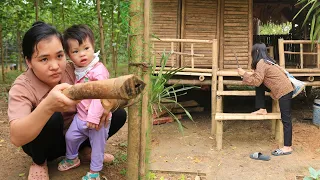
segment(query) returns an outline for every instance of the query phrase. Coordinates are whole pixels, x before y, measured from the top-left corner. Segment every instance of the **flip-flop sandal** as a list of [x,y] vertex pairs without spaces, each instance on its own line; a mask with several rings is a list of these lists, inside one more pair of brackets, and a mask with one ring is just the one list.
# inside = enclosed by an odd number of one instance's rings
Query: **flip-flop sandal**
[[99,173],[93,173],[87,172],[87,174],[81,178],[83,179],[81,180],[101,180],[100,177]]
[[62,160],[58,165],[58,170],[61,171],[66,171],[76,167],[80,166],[80,160],[78,158],[73,160],[67,159],[66,158]]
[[271,154],[275,156],[288,155],[292,154],[292,151],[287,152],[283,152],[281,149],[278,149],[274,150]]
[[[112,154],[104,153],[104,158],[103,163],[112,163],[115,158],[114,157]],[[84,156],[80,156],[82,164],[83,163],[90,163],[91,157],[91,153],[90,156],[86,155]]]
[[28,180],[49,180],[48,168],[46,164],[42,165],[38,165],[34,163],[32,163],[32,165],[30,167],[29,171]]
[[270,156],[266,155],[264,155],[260,152],[256,152],[252,154],[250,154],[250,158],[257,160],[261,160],[268,161],[270,160]]

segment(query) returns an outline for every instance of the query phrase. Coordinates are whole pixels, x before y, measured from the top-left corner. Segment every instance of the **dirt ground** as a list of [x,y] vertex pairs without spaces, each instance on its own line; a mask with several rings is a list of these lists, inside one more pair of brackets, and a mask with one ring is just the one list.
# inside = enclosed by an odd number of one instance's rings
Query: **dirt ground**
[[[223,148],[220,152],[216,150],[215,137],[210,134],[211,121],[208,103],[210,99],[197,96],[200,92],[189,93],[188,97],[195,97],[201,105],[205,106],[206,111],[202,113],[193,114],[194,122],[183,118],[182,122],[186,128],[183,136],[180,132],[176,123],[171,123],[154,126],[152,132],[152,149],[150,161],[150,168],[152,171],[153,179],[174,180],[193,180],[198,172],[201,179],[212,180],[237,179],[252,180],[280,180],[295,179],[295,175],[308,175],[308,167],[311,166],[316,169],[320,169],[320,133],[319,128],[313,125],[311,120],[312,116],[312,105],[313,99],[320,95],[320,90],[317,89],[313,91],[312,96],[306,99],[301,95],[293,100],[293,143],[294,151],[293,155],[277,157],[272,156],[270,161],[260,161],[249,159],[249,154],[258,151],[263,153],[269,155],[271,151],[277,147],[277,143],[271,135],[270,126],[270,121],[229,121],[224,123]],[[12,180],[27,179],[29,165],[31,164],[31,160],[21,149],[12,145],[9,140],[9,133],[6,110],[7,111],[6,101],[0,99],[0,180]],[[125,179],[127,131],[127,124],[117,134],[110,138],[108,142],[107,152],[114,154],[116,157],[116,162],[110,165],[105,165],[102,174],[109,180],[120,180]],[[89,164],[83,164],[78,168],[71,171],[61,173],[56,170],[58,161],[54,161],[49,164],[50,179],[55,180],[68,179],[72,180],[80,179],[89,168]],[[231,98],[225,100],[225,111],[234,112],[249,112],[254,109],[253,98]],[[208,94],[201,92],[201,96],[209,97]],[[270,107],[270,100],[268,104]]]

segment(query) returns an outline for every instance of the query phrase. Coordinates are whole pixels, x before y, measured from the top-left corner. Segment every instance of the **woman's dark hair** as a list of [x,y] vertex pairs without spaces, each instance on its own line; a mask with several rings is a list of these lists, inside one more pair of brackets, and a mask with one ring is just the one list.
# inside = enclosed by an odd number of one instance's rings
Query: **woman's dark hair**
[[81,24],[79,25],[74,25],[64,31],[63,35],[65,51],[68,53],[69,51],[69,46],[67,41],[70,39],[74,39],[78,41],[79,45],[81,45],[86,38],[90,38],[89,39],[94,49],[94,36],[92,30],[86,25]]
[[41,40],[46,39],[52,36],[56,36],[61,42],[63,46],[63,39],[61,34],[52,26],[43,22],[39,21],[36,21],[32,26],[25,34],[23,38],[22,45],[22,49],[24,57],[25,58],[30,61],[31,61],[32,54],[33,54],[37,46],[37,45]]
[[270,61],[274,63],[276,63],[268,54],[266,46],[264,43],[257,43],[253,45],[251,54],[252,58],[252,62],[251,67],[252,69],[256,69],[256,66],[258,62],[262,59],[266,62]]

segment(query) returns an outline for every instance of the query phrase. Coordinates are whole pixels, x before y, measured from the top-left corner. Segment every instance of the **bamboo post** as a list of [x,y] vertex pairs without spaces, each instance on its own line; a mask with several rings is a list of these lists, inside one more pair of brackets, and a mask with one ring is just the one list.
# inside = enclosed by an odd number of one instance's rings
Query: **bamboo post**
[[278,140],[278,144],[279,148],[283,146],[284,137],[282,136],[284,136],[283,131],[283,125],[281,119],[277,119],[276,124],[276,140]]
[[225,4],[224,6],[225,0],[219,0],[220,4],[220,23],[219,28],[220,26],[219,34],[220,32],[219,42],[220,43],[219,46],[219,70],[223,69],[224,67],[223,68],[224,54],[224,10]]
[[[185,37],[185,11],[186,7],[185,3],[186,3],[185,1],[187,0],[181,0],[182,2],[181,18],[181,39],[184,39]],[[180,64],[181,66],[179,67],[184,67],[185,65],[185,59],[183,55],[181,55],[181,60]],[[182,41],[181,43],[181,52],[183,53],[185,49],[185,45]]]
[[[222,149],[222,145],[223,129],[223,120],[218,120],[220,121],[216,121],[216,136],[217,150],[221,150]],[[223,111],[223,97],[221,96],[217,96],[217,113],[222,113]],[[223,76],[219,76],[218,79],[218,91],[223,91]]]
[[[248,28],[249,41],[249,46],[248,48],[249,52],[248,54],[251,54],[253,42],[253,21],[252,23],[253,19],[253,0],[248,0],[249,2],[249,10],[248,17],[249,21],[248,19],[249,25],[248,23],[249,29]],[[251,70],[251,68],[252,59],[251,55],[249,55],[248,68],[249,66]]]
[[284,41],[283,39],[279,39],[278,41],[279,55],[279,65],[284,68],[285,68],[285,62],[284,47]]
[[317,68],[320,68],[320,45],[318,42],[317,47]]
[[[127,179],[138,180],[139,178],[140,157],[141,137],[141,126],[142,106],[141,101],[133,105],[128,108],[128,142],[127,155],[128,159],[127,166]],[[143,51],[142,53],[143,45],[143,35],[144,31],[143,28],[143,7],[144,1],[140,0],[131,0],[129,14],[131,18],[129,23],[130,27],[130,34],[129,39],[130,43],[129,58],[129,62],[132,64],[129,67],[129,71],[137,75],[141,75],[141,69],[137,66],[135,64],[141,63],[142,57]],[[141,100],[141,96],[137,97]]]
[[[272,113],[274,113],[278,112],[279,106],[278,101],[276,100],[272,100]],[[271,120],[271,128],[272,134],[275,138],[276,134],[276,124],[277,120],[273,119],[275,120]]]
[[218,40],[214,39],[212,45],[212,71],[211,88],[211,108],[212,106],[211,113],[211,134],[215,134],[216,132],[216,122],[215,118],[217,101],[217,95],[216,97],[217,89],[217,82],[218,58],[218,46],[217,41]]
[[[148,160],[148,155],[150,151],[150,147],[151,131],[152,123],[151,106],[149,103],[150,92],[150,88],[151,86],[147,83],[146,86],[145,91],[142,96],[142,111],[141,132],[141,136],[140,159],[140,165],[139,176],[141,180],[145,180],[148,178],[146,177],[148,170],[148,166],[147,168]],[[150,50],[149,46],[150,40],[150,0],[144,0],[144,54],[144,58],[147,62],[149,65],[150,61]],[[149,67],[147,72],[143,72],[143,79],[145,82],[151,82],[150,81],[150,76],[151,70]]]
[[171,42],[171,55],[170,53],[171,59],[171,67],[174,67],[174,55],[173,57],[174,49],[174,42]]
[[300,43],[300,68],[303,69],[303,62],[304,64],[303,55],[303,45],[304,44]]
[[194,66],[194,45],[192,42],[191,47],[191,67],[193,70]]

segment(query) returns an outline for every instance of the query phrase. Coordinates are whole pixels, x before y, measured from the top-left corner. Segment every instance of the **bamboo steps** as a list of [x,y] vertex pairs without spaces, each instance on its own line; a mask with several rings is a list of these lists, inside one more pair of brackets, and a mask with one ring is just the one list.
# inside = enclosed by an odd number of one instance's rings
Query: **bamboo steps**
[[266,115],[257,115],[249,113],[216,113],[215,119],[218,121],[225,120],[268,120],[277,119],[281,119],[281,114],[279,113],[269,113]]

